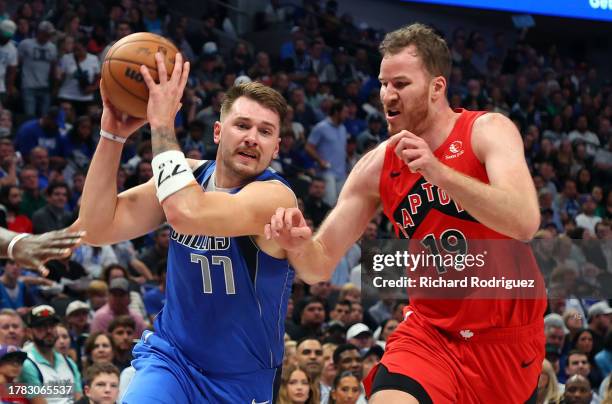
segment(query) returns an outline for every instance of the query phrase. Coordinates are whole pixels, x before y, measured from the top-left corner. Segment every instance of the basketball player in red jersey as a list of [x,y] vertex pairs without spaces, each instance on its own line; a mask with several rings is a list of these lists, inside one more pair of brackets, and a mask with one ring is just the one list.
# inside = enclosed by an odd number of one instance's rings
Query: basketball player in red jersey
[[[500,114],[450,109],[446,96],[447,80],[451,67],[450,53],[444,40],[426,26],[415,24],[387,34],[380,47],[383,58],[380,69],[381,97],[392,138],[364,156],[353,169],[335,207],[313,237],[299,209],[278,209],[265,230],[267,237],[277,240],[289,253],[289,260],[295,268],[309,268],[307,283],[328,279],[342,256],[361,235],[380,205],[394,226],[399,238],[422,239],[431,234],[438,240],[450,231],[469,239],[506,239],[529,240],[539,227],[540,219],[535,189],[525,161],[521,136],[512,122]],[[386,351],[380,365],[372,370],[363,382],[373,404],[414,403],[514,403],[535,402],[535,392],[544,352],[543,317],[546,300],[434,300],[412,299],[405,312],[405,319],[388,339]]]

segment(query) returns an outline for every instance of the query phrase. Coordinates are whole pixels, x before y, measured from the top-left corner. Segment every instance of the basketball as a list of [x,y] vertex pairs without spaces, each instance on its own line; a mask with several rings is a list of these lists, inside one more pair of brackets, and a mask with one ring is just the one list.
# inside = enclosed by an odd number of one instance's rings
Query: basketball
[[155,59],[155,55],[158,51],[165,55],[165,64],[169,79],[174,66],[175,56],[178,51],[175,45],[167,39],[155,34],[143,32],[139,32],[126,36],[115,43],[108,52],[102,67],[102,83],[105,93],[114,107],[131,116],[139,118],[146,118],[146,112],[148,97],[148,89],[140,71],[141,64],[147,66],[153,79],[158,83],[157,65]]

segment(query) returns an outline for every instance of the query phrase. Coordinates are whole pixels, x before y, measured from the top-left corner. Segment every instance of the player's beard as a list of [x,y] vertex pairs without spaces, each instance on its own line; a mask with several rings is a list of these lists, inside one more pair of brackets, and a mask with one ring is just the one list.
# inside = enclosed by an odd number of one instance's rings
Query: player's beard
[[427,125],[429,118],[428,91],[426,86],[421,93],[415,97],[411,99],[409,104],[403,106],[402,119],[400,120],[394,125],[389,124],[388,130],[391,135],[393,135],[403,130],[406,130],[419,136],[424,130]]

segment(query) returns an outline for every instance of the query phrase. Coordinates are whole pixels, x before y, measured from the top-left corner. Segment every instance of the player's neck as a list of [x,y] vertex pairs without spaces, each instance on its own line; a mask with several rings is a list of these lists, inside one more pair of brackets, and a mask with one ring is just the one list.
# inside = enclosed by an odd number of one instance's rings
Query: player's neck
[[237,188],[245,184],[247,182],[241,177],[234,174],[232,170],[225,166],[219,158],[217,158],[217,164],[211,178],[214,182],[214,186],[217,191],[230,190],[234,188]]
[[435,151],[439,146],[443,144],[452,131],[457,120],[460,115],[447,106],[440,108],[431,110],[426,123],[421,133],[416,134],[427,142],[432,151]]

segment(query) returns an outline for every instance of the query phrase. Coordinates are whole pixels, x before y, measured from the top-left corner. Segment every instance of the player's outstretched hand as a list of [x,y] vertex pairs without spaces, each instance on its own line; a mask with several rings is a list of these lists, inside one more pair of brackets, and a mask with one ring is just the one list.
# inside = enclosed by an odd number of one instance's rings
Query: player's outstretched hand
[[306,223],[301,211],[297,208],[285,208],[279,207],[271,218],[270,223],[265,225],[264,232],[266,239],[270,239],[274,240],[283,248],[288,251],[298,251],[312,238],[312,231]]
[[38,270],[42,276],[47,276],[49,271],[43,264],[49,260],[66,258],[70,256],[74,248],[78,246],[86,232],[69,232],[65,230],[46,232],[39,235],[32,235],[21,239],[16,242],[13,248],[13,259],[19,266]]
[[146,123],[146,119],[141,119],[130,116],[116,109],[111,103],[108,96],[105,92],[103,80],[100,80],[100,92],[103,104],[103,110],[101,120],[101,129],[112,134],[126,138],[136,131]]
[[181,53],[176,53],[174,67],[169,80],[163,56],[160,52],[156,52],[155,58],[157,65],[159,84],[155,82],[146,66],[142,65],[140,71],[147,86],[149,91],[149,97],[147,107],[147,118],[152,128],[157,127],[165,127],[174,128],[175,116],[181,106],[181,101],[186,84],[189,76],[190,66],[189,62],[183,60]]

